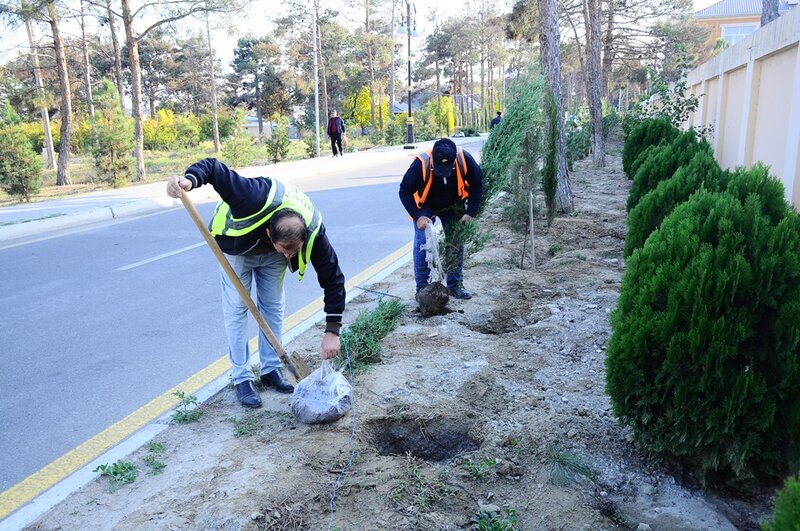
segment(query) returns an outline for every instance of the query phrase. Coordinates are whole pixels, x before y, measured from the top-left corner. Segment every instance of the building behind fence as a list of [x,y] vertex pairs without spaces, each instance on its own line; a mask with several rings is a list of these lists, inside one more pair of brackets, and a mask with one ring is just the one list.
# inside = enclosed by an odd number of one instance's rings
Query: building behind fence
[[697,128],[711,126],[715,156],[721,167],[751,166],[760,160],[770,166],[772,174],[779,178],[785,186],[787,200],[800,210],[800,9],[793,9],[721,53],[688,74],[688,88],[699,100],[698,109],[690,116],[688,124]]

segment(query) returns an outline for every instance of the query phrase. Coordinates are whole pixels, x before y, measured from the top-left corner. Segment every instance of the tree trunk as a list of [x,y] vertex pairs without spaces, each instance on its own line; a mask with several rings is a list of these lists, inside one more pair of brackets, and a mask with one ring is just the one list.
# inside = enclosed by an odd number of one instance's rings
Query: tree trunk
[[115,25],[114,16],[111,6],[111,0],[106,0],[107,13],[109,26],[111,34],[114,57],[114,69],[117,89],[119,94],[120,104],[124,114],[125,109],[124,98],[124,94],[121,58],[121,53]]
[[439,133],[440,137],[449,136],[449,124],[445,124],[442,117],[441,92],[441,78],[438,57],[434,59],[435,72],[436,74],[436,84],[437,106],[437,114],[438,116],[437,121],[439,125]]
[[396,13],[398,0],[392,0],[392,9],[390,26],[392,42],[392,57],[390,71],[390,104],[389,117],[393,116],[394,105],[395,101],[395,80],[396,58],[395,33],[396,21],[395,17]]
[[256,101],[256,111],[257,115],[258,129],[259,137],[263,136],[263,116],[262,112],[261,89],[257,69],[258,67],[256,65],[255,79]]
[[587,96],[592,128],[592,156],[594,167],[599,168],[605,166],[605,156],[602,121],[602,89],[600,48],[601,44],[601,0],[584,0],[584,8],[587,32],[586,36],[587,76],[586,74]]
[[765,26],[764,25],[779,17],[779,0],[762,0],[761,26]]
[[613,32],[615,19],[614,6],[613,0],[608,0],[608,5],[607,20],[604,39],[602,45],[603,50],[602,61],[602,97],[608,98],[610,88],[609,83],[613,66],[614,52],[614,36]]
[[212,45],[209,18],[208,14],[206,14],[206,24],[208,44],[209,49],[211,94],[212,117],[214,148],[215,153],[219,153],[221,149],[218,122],[218,113],[216,87],[216,82],[214,64],[214,51]]
[[44,91],[42,82],[37,48],[35,42],[31,20],[26,17],[25,22],[34,67],[33,71],[35,83],[40,100],[40,113],[43,126],[45,154],[45,168],[50,169],[55,169],[55,156],[48,109],[44,101]]
[[567,213],[572,212],[574,208],[570,182],[567,168],[565,142],[563,122],[563,111],[561,78],[558,17],[556,0],[539,0],[540,18],[540,41],[544,66],[556,109],[558,134],[556,139],[557,161],[556,207],[559,212]]
[[80,0],[80,20],[82,44],[82,51],[84,86],[87,109],[93,128],[94,110],[91,77],[91,66],[89,60],[89,53],[87,40],[86,38],[85,23],[84,0]]
[[121,0],[123,15],[123,23],[125,30],[130,64],[131,80],[132,115],[134,119],[134,150],[136,161],[136,180],[143,183],[146,179],[144,162],[143,129],[141,75],[138,46],[139,40],[134,36],[132,24],[132,17],[129,0]]
[[87,109],[90,121],[92,143],[95,153],[98,148],[98,143],[95,125],[95,113],[94,109],[91,76],[91,67],[89,59],[89,54],[88,43],[86,38],[85,23],[84,0],[80,0],[80,20],[82,44],[84,86]]
[[368,65],[369,83],[369,92],[371,119],[371,126],[375,126],[376,119],[374,86],[375,80],[373,63],[372,42],[370,24],[370,0],[365,0],[365,25],[366,41]]
[[59,186],[71,184],[69,163],[72,132],[73,132],[70,83],[64,48],[59,29],[59,21],[55,4],[52,0],[47,5],[49,20],[53,36],[60,91],[61,134],[58,158],[56,184]]

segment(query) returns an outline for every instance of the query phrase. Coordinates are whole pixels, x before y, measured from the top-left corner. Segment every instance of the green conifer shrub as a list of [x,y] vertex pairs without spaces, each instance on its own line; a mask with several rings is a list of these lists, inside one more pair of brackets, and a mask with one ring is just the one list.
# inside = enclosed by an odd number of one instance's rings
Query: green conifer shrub
[[783,489],[779,491],[773,505],[773,515],[771,520],[762,526],[763,531],[800,531],[800,476],[796,477],[790,477],[785,483]]
[[545,111],[546,85],[542,76],[537,73],[529,73],[518,78],[509,88],[508,104],[503,113],[503,128],[500,134],[491,134],[483,147],[481,164],[484,174],[484,202],[498,192],[509,188],[515,178],[514,171],[518,165],[517,161],[525,157],[523,150],[524,141],[529,134],[543,138],[542,132],[546,118]]
[[677,128],[673,127],[668,118],[663,118],[644,119],[631,129],[630,133],[626,137],[623,149],[623,169],[630,179],[634,177],[631,167],[634,162],[641,152],[645,150],[648,146],[659,144],[662,140],[670,141],[678,135],[679,131]]
[[33,149],[30,142],[18,125],[8,125],[0,130],[0,187],[10,195],[18,197],[26,201],[30,201],[30,196],[38,193],[40,188],[43,164],[41,158]]
[[645,194],[636,205],[628,214],[628,230],[624,250],[624,257],[628,257],[637,249],[641,248],[649,235],[658,227],[666,216],[679,204],[687,200],[693,193],[702,188],[709,191],[720,191],[727,181],[727,175],[722,172],[713,156],[708,151],[700,151],[694,155],[688,165],[678,168],[672,177],[666,180],[659,182],[655,189]]
[[118,92],[113,82],[108,79],[103,79],[101,85],[95,95],[95,111],[94,123],[95,139],[93,145],[90,141],[91,150],[95,161],[95,166],[99,179],[110,184],[114,187],[120,187],[130,182],[132,174],[133,126],[131,120],[125,117],[120,105]]
[[694,155],[699,152],[708,153],[711,157],[712,149],[704,139],[698,142],[694,130],[690,130],[679,134],[670,143],[664,142],[649,150],[647,158],[641,162],[635,174],[632,186],[627,199],[627,211],[631,211],[645,194],[655,189],[659,182],[670,179],[678,168],[687,165]]
[[616,416],[634,430],[635,439],[643,449],[692,468],[707,486],[723,479],[785,474],[787,468],[800,466],[800,328],[800,216],[784,202],[781,183],[769,177],[762,168],[734,173],[725,193],[700,190],[674,209],[627,263],[618,304],[611,317],[612,336],[608,344],[606,389]]

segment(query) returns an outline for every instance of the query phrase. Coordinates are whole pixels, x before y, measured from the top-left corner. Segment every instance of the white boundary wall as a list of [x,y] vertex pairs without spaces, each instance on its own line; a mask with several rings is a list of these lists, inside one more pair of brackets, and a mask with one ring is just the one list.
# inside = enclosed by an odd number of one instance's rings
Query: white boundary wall
[[690,116],[687,126],[712,126],[715,156],[722,168],[749,167],[760,160],[769,165],[772,173],[784,183],[787,200],[800,210],[800,7],[791,10],[688,74],[688,90],[699,98],[699,108]]

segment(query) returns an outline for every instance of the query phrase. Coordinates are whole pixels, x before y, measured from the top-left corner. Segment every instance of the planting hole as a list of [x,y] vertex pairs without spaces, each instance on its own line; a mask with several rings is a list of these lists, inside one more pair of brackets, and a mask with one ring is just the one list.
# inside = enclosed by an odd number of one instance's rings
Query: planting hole
[[407,454],[429,461],[442,461],[450,459],[461,453],[475,450],[480,447],[480,442],[470,435],[468,425],[461,420],[444,418],[427,419],[413,418],[384,418],[368,422],[365,431],[367,440],[376,447],[380,455],[403,456]]

